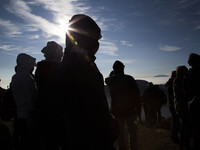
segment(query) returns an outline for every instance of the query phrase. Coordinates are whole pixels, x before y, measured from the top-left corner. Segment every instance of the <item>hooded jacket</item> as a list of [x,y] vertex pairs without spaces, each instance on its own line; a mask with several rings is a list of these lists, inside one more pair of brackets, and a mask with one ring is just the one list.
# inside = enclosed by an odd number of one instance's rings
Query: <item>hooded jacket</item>
[[15,102],[16,100],[17,110],[17,117],[20,118],[27,118],[29,114],[33,109],[34,107],[34,103],[36,99],[37,95],[37,91],[33,77],[31,75],[33,68],[36,64],[35,61],[36,59],[26,54],[22,53],[23,54],[19,54],[17,58],[17,70],[15,75],[13,75],[11,84],[11,88],[13,95]]

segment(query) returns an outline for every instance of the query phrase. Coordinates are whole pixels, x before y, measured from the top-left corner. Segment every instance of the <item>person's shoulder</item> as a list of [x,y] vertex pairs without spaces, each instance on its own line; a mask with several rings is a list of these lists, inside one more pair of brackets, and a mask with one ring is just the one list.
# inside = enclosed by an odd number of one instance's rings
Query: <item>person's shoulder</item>
[[135,80],[133,76],[125,74],[124,73],[124,77],[131,80]]
[[105,83],[108,85],[112,83],[114,81],[115,77],[116,76],[111,76],[113,77],[109,77],[105,78]]

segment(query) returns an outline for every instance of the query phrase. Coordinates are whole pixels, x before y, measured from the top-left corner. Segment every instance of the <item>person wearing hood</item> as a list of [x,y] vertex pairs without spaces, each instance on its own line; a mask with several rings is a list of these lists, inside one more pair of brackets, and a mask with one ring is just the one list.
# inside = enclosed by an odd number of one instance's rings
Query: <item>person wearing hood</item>
[[63,56],[63,47],[54,41],[50,41],[46,43],[48,44],[40,51],[45,54],[44,55],[45,59],[37,63],[37,66],[35,74],[35,78],[38,89],[38,97],[36,105],[36,109],[38,113],[38,121],[41,126],[41,133],[42,140],[41,138],[42,144],[46,150],[55,150],[59,149],[59,145],[63,150],[65,144],[62,142],[66,135],[65,133],[65,129],[63,121],[62,115],[59,115],[59,109],[57,103],[57,97],[55,97],[54,92],[57,90],[54,86],[55,77]]
[[34,104],[37,97],[37,90],[34,79],[33,78],[31,74],[34,69],[34,66],[36,66],[36,59],[29,55],[24,53],[22,53],[17,56],[16,64],[17,62],[17,69],[15,74],[13,75],[11,83],[11,88],[13,95],[13,97],[16,103],[17,111],[16,117],[14,119],[14,143],[15,149],[25,150],[30,149],[30,140],[31,140],[29,127],[28,126],[28,120],[30,112],[34,109]]
[[85,149],[90,150],[112,150],[113,146],[114,138],[112,133],[111,135],[111,126],[113,119],[109,111],[106,97],[104,89],[104,84],[103,77],[97,67],[95,63],[95,55],[99,48],[99,40],[101,37],[101,30],[94,20],[88,16],[83,14],[78,14],[73,16],[69,22],[69,29],[66,35],[66,45],[65,54],[62,61],[58,78],[59,80],[57,88],[59,91],[60,99],[62,100],[65,107],[66,115],[68,122],[69,150],[81,150]]

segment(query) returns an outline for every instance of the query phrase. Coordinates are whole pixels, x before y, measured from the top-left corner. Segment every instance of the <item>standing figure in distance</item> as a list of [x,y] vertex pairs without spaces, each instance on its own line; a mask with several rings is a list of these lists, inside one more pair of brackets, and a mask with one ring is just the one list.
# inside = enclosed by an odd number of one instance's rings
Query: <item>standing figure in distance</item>
[[105,79],[105,83],[108,85],[110,91],[111,99],[111,112],[118,122],[119,124],[120,129],[119,144],[119,150],[127,150],[128,148],[126,145],[125,136],[124,138],[125,130],[125,125],[127,125],[129,134],[130,134],[130,149],[133,150],[137,150],[137,124],[136,126],[137,115],[139,114],[140,108],[140,91],[137,84],[135,80],[132,76],[124,74],[124,67],[125,67],[123,63],[118,60],[114,62],[113,66],[114,74],[111,76]]
[[176,113],[174,103],[174,97],[173,86],[173,82],[176,76],[176,71],[174,71],[176,70],[172,71],[171,76],[168,81],[167,81],[165,85],[167,93],[168,105],[169,111],[170,109],[171,117],[171,139],[174,143],[178,144],[179,143],[179,139],[178,135],[179,131],[179,127],[180,123],[179,124],[179,119]]
[[179,118],[181,124],[180,125],[181,129],[180,146],[180,150],[187,149],[189,149],[189,142],[190,136],[189,138],[190,121],[188,113],[188,103],[185,90],[184,87],[186,74],[188,73],[188,70],[186,66],[177,66],[176,71],[176,77],[173,82],[174,98],[174,104],[176,113]]

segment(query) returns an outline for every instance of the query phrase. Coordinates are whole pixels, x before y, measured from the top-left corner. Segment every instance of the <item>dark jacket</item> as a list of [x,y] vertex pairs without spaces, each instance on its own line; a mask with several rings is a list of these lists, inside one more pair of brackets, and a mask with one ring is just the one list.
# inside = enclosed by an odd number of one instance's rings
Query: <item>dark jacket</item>
[[131,76],[123,74],[118,74],[120,75],[117,75],[106,78],[105,82],[108,86],[110,91],[111,99],[111,113],[116,117],[126,117],[130,116],[135,115],[138,113],[140,105],[140,92],[136,82],[134,78]]
[[[48,115],[48,116],[51,114],[48,114],[50,110],[51,111],[52,111],[52,107],[51,100],[53,93],[51,92],[55,92],[53,85],[53,81],[57,70],[60,63],[55,62],[51,61],[41,61],[37,63],[37,68],[35,74],[35,80],[37,85],[38,91],[38,98],[36,104],[37,105],[37,109],[39,109],[40,113],[44,114],[44,113],[48,113],[46,115]],[[53,100],[56,101],[56,99]]]
[[173,84],[174,79],[175,78],[171,78],[166,82],[165,86],[166,88],[168,101],[168,105],[169,109],[173,116],[174,115],[175,115],[174,100]]
[[110,122],[112,118],[109,112],[107,101],[104,90],[104,86],[103,77],[99,70],[94,62],[95,58],[88,55],[87,51],[79,48],[75,48],[70,51],[72,52],[67,51],[64,56],[59,73],[58,80],[58,90],[60,94],[60,98],[63,102],[65,106],[66,115],[68,118],[69,123],[68,124],[71,149],[86,149],[91,150],[104,149],[108,149],[107,145],[109,144],[110,136]]

